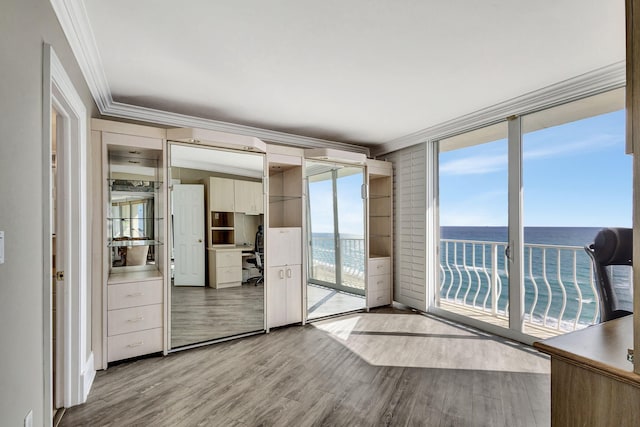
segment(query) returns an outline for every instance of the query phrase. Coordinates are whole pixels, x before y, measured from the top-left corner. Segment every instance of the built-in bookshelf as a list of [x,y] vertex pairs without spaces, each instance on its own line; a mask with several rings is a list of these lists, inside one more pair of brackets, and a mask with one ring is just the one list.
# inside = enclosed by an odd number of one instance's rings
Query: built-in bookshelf
[[392,212],[392,163],[367,159],[367,166],[368,206],[367,210],[368,222],[367,275],[367,308],[391,304],[393,291],[392,280],[393,221]]

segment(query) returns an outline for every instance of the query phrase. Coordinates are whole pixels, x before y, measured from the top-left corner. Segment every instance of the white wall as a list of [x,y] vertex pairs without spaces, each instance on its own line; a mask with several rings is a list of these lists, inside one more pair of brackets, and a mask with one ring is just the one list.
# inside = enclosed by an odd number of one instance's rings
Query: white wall
[[72,80],[90,115],[97,116],[95,105],[48,0],[1,0],[0,7],[0,229],[5,231],[5,262],[0,269],[0,424],[16,426],[21,425],[26,414],[33,409],[35,427],[43,424],[43,407],[43,305],[42,226],[42,174],[49,172],[42,170],[42,72],[43,42],[51,43]]

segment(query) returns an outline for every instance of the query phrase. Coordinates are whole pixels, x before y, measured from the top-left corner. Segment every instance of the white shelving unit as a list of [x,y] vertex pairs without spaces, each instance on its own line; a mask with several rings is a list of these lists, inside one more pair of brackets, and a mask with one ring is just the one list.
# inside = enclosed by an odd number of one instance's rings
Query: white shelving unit
[[103,279],[101,289],[94,289],[93,344],[97,368],[107,368],[108,363],[141,355],[166,351],[165,316],[165,279],[167,268],[164,244],[166,235],[166,224],[164,217],[166,202],[166,184],[164,178],[164,130],[145,126],[132,125],[93,119],[92,124],[92,139],[95,146],[102,147],[102,174],[103,178],[102,215],[104,235],[103,258]]
[[269,180],[268,224],[265,256],[267,287],[267,327],[271,328],[296,323],[303,322],[303,293],[302,288],[304,273],[302,258],[303,188],[303,167],[302,156],[273,153],[267,153]]
[[393,236],[393,206],[392,195],[393,187],[392,178],[392,163],[367,159],[366,164],[366,176],[368,188],[367,211],[367,230],[368,236],[367,259],[367,281],[366,286],[367,308],[392,304],[393,296],[392,276],[393,270],[392,266]]

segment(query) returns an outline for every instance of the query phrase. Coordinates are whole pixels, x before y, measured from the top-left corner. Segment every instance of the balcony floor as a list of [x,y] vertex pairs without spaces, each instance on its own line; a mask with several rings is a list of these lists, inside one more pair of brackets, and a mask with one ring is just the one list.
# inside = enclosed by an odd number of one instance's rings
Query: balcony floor
[[[441,309],[479,321],[480,321],[507,329],[508,329],[508,318],[503,315],[497,315],[495,316],[490,313],[468,306],[464,306],[441,300],[440,305]],[[535,325],[525,324],[523,333],[542,339],[549,338],[569,332],[570,331],[559,331],[553,328]]]

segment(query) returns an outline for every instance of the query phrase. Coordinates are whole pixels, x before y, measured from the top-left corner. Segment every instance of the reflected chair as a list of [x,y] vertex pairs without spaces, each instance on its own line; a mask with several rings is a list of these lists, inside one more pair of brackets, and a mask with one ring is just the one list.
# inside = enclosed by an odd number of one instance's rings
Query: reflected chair
[[[585,250],[591,259],[594,268],[596,287],[600,301],[600,322],[604,322],[632,314],[632,298],[627,298],[628,302],[623,300],[620,294],[620,287],[616,286],[610,274],[610,266],[632,266],[632,228],[605,228],[599,231],[590,245],[585,246]],[[628,280],[631,284],[631,273]]]
[[256,286],[264,280],[264,241],[263,226],[259,224],[255,237],[254,247],[254,251],[255,257],[246,261],[249,263],[254,264],[259,271],[260,277],[256,280],[255,285]]

